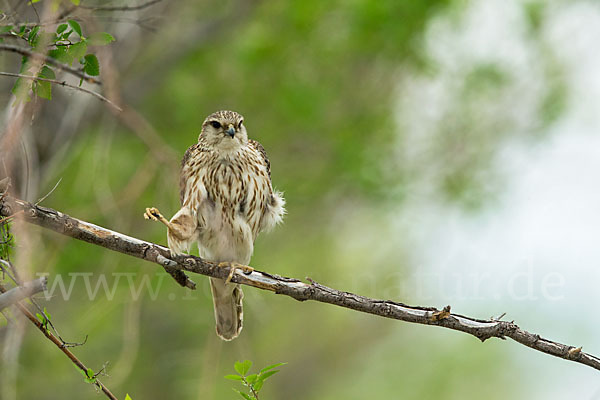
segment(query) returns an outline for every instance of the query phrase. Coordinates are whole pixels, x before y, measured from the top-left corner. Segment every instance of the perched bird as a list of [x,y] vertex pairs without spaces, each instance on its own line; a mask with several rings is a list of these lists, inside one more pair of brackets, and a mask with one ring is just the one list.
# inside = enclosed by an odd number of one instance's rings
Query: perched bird
[[[281,221],[285,212],[285,202],[281,193],[274,191],[272,187],[269,160],[263,147],[259,142],[249,139],[242,115],[232,111],[218,111],[208,116],[204,121],[197,143],[187,149],[183,158],[180,176],[180,192],[181,208],[168,222],[156,208],[146,208],[145,218],[160,221],[168,227],[167,239],[170,250],[175,254],[188,253],[191,245],[197,241],[200,256],[207,260],[242,267],[248,265],[253,251],[254,241],[260,232],[270,230]],[[209,278],[213,299],[217,335],[226,341],[237,337],[241,331],[243,318],[242,305],[243,294],[240,285],[229,282],[232,273],[226,281],[216,278]]]

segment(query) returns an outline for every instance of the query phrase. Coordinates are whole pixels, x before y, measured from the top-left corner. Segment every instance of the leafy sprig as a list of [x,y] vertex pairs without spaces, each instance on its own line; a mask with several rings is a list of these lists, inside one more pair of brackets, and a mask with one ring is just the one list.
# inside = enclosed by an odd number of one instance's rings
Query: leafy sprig
[[231,380],[241,382],[250,391],[247,393],[243,392],[234,388],[233,390],[246,400],[259,400],[258,394],[262,388],[265,381],[267,379],[279,371],[274,369],[287,363],[276,363],[263,368],[258,373],[247,375],[253,363],[249,359],[242,362],[238,361],[234,363],[234,369],[239,374],[234,374],[226,375],[225,378]]
[[[95,54],[88,51],[89,46],[104,46],[116,40],[113,36],[105,32],[96,32],[86,37],[80,23],[73,19],[58,25],[55,32],[48,32],[38,25],[32,27],[24,25],[16,26],[4,26],[1,33],[21,38],[27,42],[33,51],[47,53],[47,56],[59,62],[71,66],[77,61],[81,67],[81,71],[90,76],[98,76],[100,72],[99,62]],[[15,83],[12,90],[18,100],[27,102],[31,100],[30,93],[42,98],[50,100],[52,96],[50,82],[39,81],[20,78]],[[39,72],[38,77],[49,79],[55,79],[55,72],[52,66],[44,64]],[[19,74],[32,75],[31,64],[28,56],[23,56]],[[48,46],[48,49],[41,49],[42,45]]]

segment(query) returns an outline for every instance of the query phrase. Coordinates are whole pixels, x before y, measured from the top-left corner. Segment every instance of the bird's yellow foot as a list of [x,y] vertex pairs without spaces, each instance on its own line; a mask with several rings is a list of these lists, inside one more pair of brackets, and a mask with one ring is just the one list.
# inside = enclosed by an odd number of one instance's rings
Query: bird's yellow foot
[[157,208],[153,207],[149,208],[146,208],[144,215],[144,218],[150,220],[159,221],[163,223],[168,224],[168,222],[166,219],[160,212]]
[[242,270],[245,273],[250,273],[254,271],[254,268],[241,264],[233,262],[222,262],[217,265],[220,267],[226,267],[230,268],[230,271],[226,280],[225,279],[225,283],[230,283],[236,269]]

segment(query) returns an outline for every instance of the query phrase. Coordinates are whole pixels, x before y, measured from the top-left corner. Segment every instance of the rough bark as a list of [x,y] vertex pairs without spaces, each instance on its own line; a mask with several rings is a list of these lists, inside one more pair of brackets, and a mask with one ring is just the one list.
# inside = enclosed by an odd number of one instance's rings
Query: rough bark
[[[237,283],[288,296],[300,301],[313,300],[383,317],[413,323],[438,326],[470,334],[483,341],[493,337],[502,339],[509,338],[531,348],[554,356],[586,365],[600,371],[600,358],[584,352],[578,347],[559,343],[524,330],[513,322],[492,319],[484,320],[451,313],[449,305],[440,310],[432,307],[413,306],[389,300],[378,300],[330,288],[308,279],[309,283],[256,270],[248,274],[236,269],[233,273],[232,281]],[[170,251],[165,247],[138,239],[73,218],[56,210],[38,206],[6,196],[0,204],[0,216],[20,215],[26,221],[68,236],[161,265],[183,286],[192,288],[194,285],[183,271],[224,279],[228,277],[231,266],[221,266],[194,256],[171,256]]]

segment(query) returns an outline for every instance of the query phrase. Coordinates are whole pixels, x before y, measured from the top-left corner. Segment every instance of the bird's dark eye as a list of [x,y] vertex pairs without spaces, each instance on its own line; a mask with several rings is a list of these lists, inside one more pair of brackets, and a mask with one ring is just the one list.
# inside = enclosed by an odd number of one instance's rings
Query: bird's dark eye
[[215,121],[211,121],[210,123],[213,128],[217,129],[221,128],[221,124],[219,122]]
[[243,120],[241,120],[238,124],[238,128],[241,128],[243,123]]

